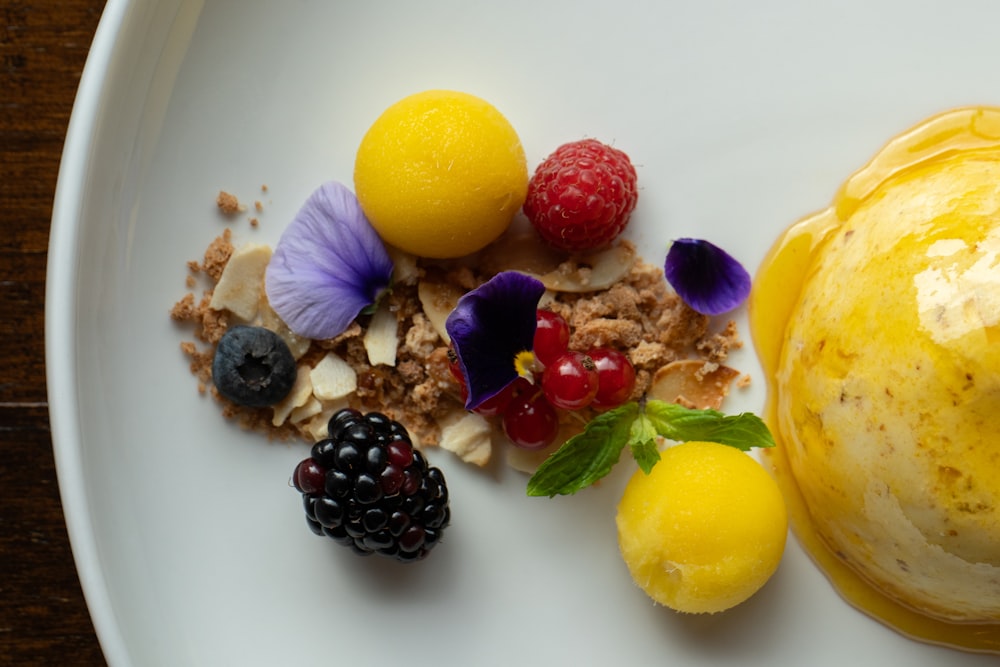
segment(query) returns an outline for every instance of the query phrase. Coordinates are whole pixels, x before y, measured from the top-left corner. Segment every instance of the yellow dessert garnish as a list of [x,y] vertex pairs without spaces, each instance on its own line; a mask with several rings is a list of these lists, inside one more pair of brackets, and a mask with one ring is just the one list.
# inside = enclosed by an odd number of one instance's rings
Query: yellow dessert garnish
[[453,258],[473,253],[497,239],[507,228],[526,198],[528,177],[525,154],[517,133],[503,115],[485,100],[462,92],[434,90],[411,95],[390,106],[374,123],[363,138],[356,156],[354,179],[356,195],[367,218],[387,243],[418,256],[434,258]]
[[779,239],[758,274],[750,304],[752,332],[770,383],[768,420],[779,444],[769,454],[787,498],[797,536],[850,602],[903,632],[927,641],[982,651],[1000,651],[1000,346],[1000,109],[966,108],[939,115],[892,141],[866,166],[846,182],[830,208],[795,225]]
[[725,444],[691,441],[666,449],[648,475],[639,469],[630,480],[619,504],[617,517],[619,548],[634,580],[653,600],[678,611],[692,613],[717,613],[741,603],[758,591],[776,570],[784,551],[787,529],[786,507],[777,485],[764,468],[746,453]]

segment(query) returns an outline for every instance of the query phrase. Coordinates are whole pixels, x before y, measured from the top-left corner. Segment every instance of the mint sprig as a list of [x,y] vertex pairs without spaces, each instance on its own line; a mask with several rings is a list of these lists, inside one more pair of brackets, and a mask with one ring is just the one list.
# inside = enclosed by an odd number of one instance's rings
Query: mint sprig
[[659,459],[659,453],[656,443],[657,430],[653,421],[643,412],[639,410],[639,413],[631,424],[629,446],[633,456],[641,469],[648,474]]
[[742,413],[735,415],[727,415],[715,410],[707,409],[691,409],[677,404],[656,400],[651,400],[646,403],[645,414],[652,421],[657,434],[674,441],[702,441],[715,442],[738,448],[743,451],[748,451],[753,448],[769,448],[776,444],[768,428],[758,416],[752,413]]
[[608,411],[592,419],[581,433],[571,438],[545,460],[528,482],[527,492],[529,496],[548,496],[572,494],[607,475],[618,461],[622,450],[631,438],[632,423],[639,414],[639,404],[629,403]]
[[640,403],[629,403],[601,414],[590,421],[581,433],[571,438],[543,462],[528,482],[527,495],[534,496],[572,495],[608,474],[620,458],[623,449],[627,446],[641,469],[648,474],[660,459],[655,437],[659,436],[676,441],[709,441],[735,447],[744,451],[775,446],[773,436],[760,418],[752,413],[729,415],[710,409],[693,409],[659,400],[645,400]]

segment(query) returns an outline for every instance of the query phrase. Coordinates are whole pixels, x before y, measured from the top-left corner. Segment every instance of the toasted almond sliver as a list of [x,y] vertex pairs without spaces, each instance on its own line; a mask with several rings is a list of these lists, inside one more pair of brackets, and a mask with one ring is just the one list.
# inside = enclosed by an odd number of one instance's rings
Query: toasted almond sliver
[[739,375],[738,371],[726,366],[718,365],[713,368],[705,362],[697,360],[679,360],[663,366],[655,373],[648,393],[649,397],[673,403],[675,402],[703,409],[709,408],[718,409],[727,395],[732,381]]
[[215,310],[228,310],[245,322],[251,322],[257,315],[259,302],[261,297],[264,275],[272,254],[271,248],[266,245],[250,243],[235,250],[227,263],[216,285],[209,306]]
[[293,410],[303,405],[312,397],[313,391],[310,368],[305,365],[298,365],[296,379],[286,398],[273,406],[273,412],[272,425],[277,426],[284,424]]
[[355,370],[343,359],[331,352],[326,355],[312,370],[310,374],[314,395],[321,400],[330,401],[345,398],[357,389],[357,376]]
[[556,269],[538,277],[547,289],[559,292],[586,292],[606,289],[623,278],[631,270],[636,258],[635,248],[630,243],[622,243],[606,250],[565,262]]
[[393,274],[392,279],[394,283],[403,284],[412,284],[416,282],[420,274],[416,256],[388,245],[386,249],[389,254],[393,263]]
[[374,314],[365,333],[363,342],[367,352],[370,364],[374,366],[380,365],[395,366],[396,362],[398,324],[397,315],[389,309],[388,301],[383,301]]
[[489,274],[507,270],[512,270],[538,276],[546,274],[557,269],[566,258],[565,254],[554,250],[545,244],[539,242],[537,232],[525,221],[515,219],[508,231],[498,240],[486,248],[478,259],[482,269]]
[[439,446],[455,454],[464,461],[482,467],[488,463],[492,454],[491,425],[481,416],[474,413],[461,411],[462,414],[442,428]]
[[320,413],[323,409],[323,404],[313,396],[310,396],[304,404],[292,410],[287,420],[293,424],[298,424]]
[[333,401],[325,401],[321,402],[322,409],[310,419],[305,425],[305,429],[315,442],[328,437],[328,424],[334,413],[343,408],[347,408],[349,404],[347,398]]
[[311,344],[311,340],[296,334],[283,322],[270,305],[265,292],[261,290],[258,314],[260,321],[260,325],[273,331],[285,341],[296,360],[300,359],[308,350]]
[[554,251],[543,244],[538,243],[537,236],[530,228],[511,231],[487,249],[480,259],[483,267],[487,272],[506,270],[518,271],[537,277],[550,291],[577,293],[607,289],[626,275],[631,269],[637,257],[635,247],[629,242],[621,242],[605,250],[585,255],[571,256]]
[[424,312],[434,329],[446,344],[450,344],[450,338],[447,333],[445,325],[447,318],[454,309],[463,293],[457,286],[444,283],[435,283],[427,281],[421,281],[418,286],[418,297]]

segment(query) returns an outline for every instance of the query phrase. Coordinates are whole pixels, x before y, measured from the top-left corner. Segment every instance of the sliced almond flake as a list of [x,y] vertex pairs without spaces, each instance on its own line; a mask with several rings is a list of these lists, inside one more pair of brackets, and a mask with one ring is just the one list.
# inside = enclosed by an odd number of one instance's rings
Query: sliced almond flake
[[226,264],[213,293],[209,306],[215,310],[228,310],[245,322],[250,322],[256,317],[261,296],[265,271],[270,260],[272,252],[268,245],[249,243],[235,250]]
[[357,387],[357,376],[355,371],[349,364],[336,354],[331,352],[321,359],[312,370],[310,374],[314,395],[322,401],[331,401],[345,398],[355,391]]
[[462,410],[457,417],[449,420],[442,428],[439,445],[442,448],[452,452],[465,462],[482,467],[489,463],[492,453],[492,427],[482,416]]
[[719,409],[728,393],[731,383],[740,374],[736,370],[726,366],[714,364],[708,366],[705,361],[693,360],[678,360],[661,367],[654,375],[647,395],[651,398],[702,409]]
[[461,289],[453,285],[445,283],[436,283],[424,280],[418,284],[418,297],[425,314],[435,330],[446,344],[450,344],[450,338],[447,333],[445,325],[447,318],[454,309],[463,293]]
[[395,366],[398,341],[398,320],[396,315],[390,308],[387,300],[383,300],[374,314],[364,335],[363,343],[368,355],[369,363],[373,366],[382,365]]
[[293,410],[305,404],[313,395],[313,389],[311,379],[311,369],[306,365],[298,365],[296,379],[288,395],[280,402],[273,406],[272,424],[277,427],[283,425]]
[[478,259],[483,271],[489,275],[505,270],[512,270],[538,276],[546,274],[557,269],[566,258],[566,254],[557,251],[540,242],[537,234],[531,226],[513,224],[502,237],[485,249]]
[[393,274],[392,279],[394,283],[411,284],[415,283],[418,279],[420,274],[416,256],[388,245],[386,249],[393,263]]
[[321,411],[314,415],[305,425],[305,429],[311,437],[314,442],[328,437],[328,428],[329,422],[333,415],[339,410],[349,406],[348,399],[342,399],[338,400],[321,402]]
[[629,243],[622,243],[604,251],[568,260],[555,269],[538,277],[547,289],[559,292],[587,292],[607,289],[627,275],[636,260],[636,249]]
[[270,305],[265,292],[261,290],[260,302],[258,314],[260,325],[273,331],[284,340],[296,360],[300,359],[308,350],[311,344],[311,340],[296,334],[283,322]]
[[311,418],[323,411],[323,404],[313,396],[310,396],[304,404],[292,410],[287,420],[293,424],[299,424],[304,421]]

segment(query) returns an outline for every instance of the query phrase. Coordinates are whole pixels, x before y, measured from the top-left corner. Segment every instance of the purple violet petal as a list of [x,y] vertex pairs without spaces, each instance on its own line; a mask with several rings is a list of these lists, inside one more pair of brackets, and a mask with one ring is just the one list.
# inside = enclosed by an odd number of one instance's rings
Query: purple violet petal
[[468,396],[465,407],[471,411],[519,377],[514,362],[519,353],[532,350],[536,323],[537,305],[546,288],[538,279],[513,271],[506,271],[498,274],[482,285],[464,295],[446,321],[446,329],[452,341],[468,390]]
[[745,268],[733,257],[717,246],[707,241],[682,237],[673,242],[667,254],[664,269],[666,279],[676,292],[693,310],[706,315],[716,315],[733,310],[743,303],[749,295],[751,287],[751,277]]
[[298,335],[315,339],[329,339],[342,333],[365,307],[370,306],[390,283],[393,265],[381,239],[365,217],[355,196],[348,188],[338,182],[327,182],[314,191],[281,236],[266,271],[265,288],[271,305],[280,318]]

